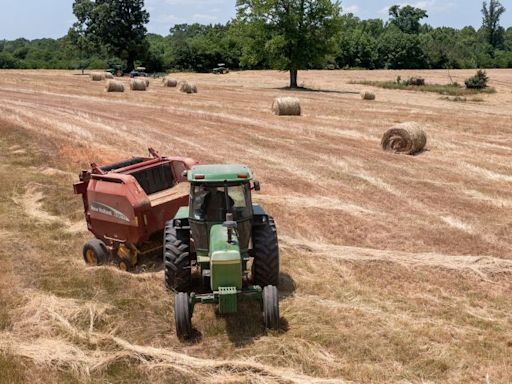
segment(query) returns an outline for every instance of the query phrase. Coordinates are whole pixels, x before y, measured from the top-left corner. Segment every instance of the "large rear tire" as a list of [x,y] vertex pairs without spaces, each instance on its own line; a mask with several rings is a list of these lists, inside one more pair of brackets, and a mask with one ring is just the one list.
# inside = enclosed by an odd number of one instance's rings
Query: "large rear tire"
[[83,248],[83,257],[86,264],[90,266],[97,266],[105,264],[108,258],[108,251],[106,245],[101,240],[97,239],[93,239],[86,242]]
[[280,320],[279,308],[278,291],[275,286],[268,285],[264,287],[263,292],[263,313],[265,328],[273,330],[279,330],[279,318]]
[[165,280],[165,284],[167,289],[177,292],[187,292],[190,290],[192,281],[191,274],[191,265],[189,248],[190,238],[189,232],[184,230],[177,230],[173,225],[171,220],[166,225],[164,232],[164,243],[163,252]]
[[277,232],[276,226],[273,218],[269,217],[267,221],[262,225],[254,226],[253,228],[252,239],[254,256],[253,267],[253,280],[254,284],[264,287],[268,285],[279,286],[279,252]]
[[181,292],[175,295],[174,309],[174,313],[176,330],[177,337],[181,340],[186,340],[192,336],[192,330],[190,309],[189,302],[189,294]]

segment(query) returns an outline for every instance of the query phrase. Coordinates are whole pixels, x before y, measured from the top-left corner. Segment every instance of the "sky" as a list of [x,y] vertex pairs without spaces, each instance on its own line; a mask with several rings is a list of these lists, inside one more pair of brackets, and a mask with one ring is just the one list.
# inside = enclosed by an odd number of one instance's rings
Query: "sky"
[[[56,38],[64,36],[74,20],[72,9],[73,0],[0,0],[0,40],[5,39],[10,40],[22,37],[29,39],[47,37]],[[425,21],[435,27],[442,26],[447,26],[459,28],[468,25],[479,27],[481,23],[481,0],[423,0],[419,1],[387,0],[343,0],[342,6],[345,13],[350,12],[363,19],[372,18],[380,18],[387,19],[387,9],[394,4],[409,4],[427,10],[430,17]],[[171,26],[175,24],[196,22],[205,24],[214,23],[224,23],[233,17],[235,13],[235,0],[145,0],[146,8],[150,12],[151,18],[148,28],[149,32],[167,35]],[[501,24],[506,27],[512,26],[512,0],[500,0],[508,10],[503,17]]]

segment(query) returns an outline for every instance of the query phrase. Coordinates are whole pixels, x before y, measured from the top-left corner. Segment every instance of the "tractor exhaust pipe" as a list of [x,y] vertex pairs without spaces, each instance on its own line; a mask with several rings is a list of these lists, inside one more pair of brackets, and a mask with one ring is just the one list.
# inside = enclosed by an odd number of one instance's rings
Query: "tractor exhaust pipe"
[[227,231],[228,243],[233,243],[233,230],[237,228],[237,222],[233,220],[233,213],[227,213],[226,216],[226,220],[223,224],[223,226],[227,228]]

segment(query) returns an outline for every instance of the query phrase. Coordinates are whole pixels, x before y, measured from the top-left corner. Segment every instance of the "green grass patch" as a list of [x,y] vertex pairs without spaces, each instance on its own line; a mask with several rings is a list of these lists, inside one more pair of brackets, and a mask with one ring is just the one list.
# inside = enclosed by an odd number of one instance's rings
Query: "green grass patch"
[[469,98],[461,96],[445,96],[440,99],[453,102],[459,102],[463,103],[468,102],[475,102],[477,103],[484,102],[484,99],[480,97],[475,97]]
[[490,87],[482,89],[469,89],[456,84],[427,84],[422,86],[408,85],[404,83],[398,83],[395,81],[351,81],[350,84],[359,84],[369,86],[378,87],[386,89],[416,91],[438,93],[442,95],[457,96],[464,96],[484,93],[485,94],[490,94],[497,93],[495,89]]

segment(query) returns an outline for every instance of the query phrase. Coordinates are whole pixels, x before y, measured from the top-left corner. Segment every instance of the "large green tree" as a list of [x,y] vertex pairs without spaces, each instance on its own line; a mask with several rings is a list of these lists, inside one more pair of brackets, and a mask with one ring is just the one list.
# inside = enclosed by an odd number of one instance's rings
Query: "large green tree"
[[330,56],[333,60],[337,50],[337,43],[341,28],[341,6],[339,1],[323,0],[237,0],[238,20],[247,33],[243,52],[250,55],[252,61],[262,60],[266,61],[275,68],[290,71],[290,87],[297,88],[298,70],[322,66]]
[[500,25],[500,19],[503,14],[506,10],[501,4],[499,0],[490,0],[489,4],[484,0],[482,7],[483,22],[482,27],[486,34],[488,43],[493,47],[496,48],[503,43],[503,36],[505,31]]
[[423,18],[429,17],[426,11],[422,9],[413,7],[409,5],[404,6],[394,5],[389,8],[390,23],[396,25],[402,32],[411,34],[415,34],[419,33],[421,25],[420,22]]
[[80,44],[87,46],[92,43],[98,46],[105,47],[110,54],[126,61],[128,70],[133,70],[135,60],[146,56],[148,47],[146,36],[147,31],[145,26],[149,21],[149,14],[144,8],[144,0],[74,0],[73,11],[77,19],[70,32],[70,36]]

